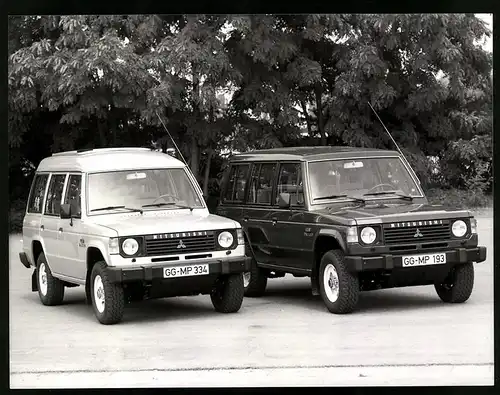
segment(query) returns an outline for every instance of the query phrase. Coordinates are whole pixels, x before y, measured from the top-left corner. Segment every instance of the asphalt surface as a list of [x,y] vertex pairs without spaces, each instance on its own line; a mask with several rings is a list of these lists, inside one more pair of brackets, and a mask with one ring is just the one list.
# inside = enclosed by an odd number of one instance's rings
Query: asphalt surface
[[488,261],[476,265],[474,293],[466,304],[448,305],[441,302],[432,286],[416,287],[361,293],[358,311],[349,315],[329,315],[320,298],[311,296],[309,279],[289,276],[269,281],[267,294],[260,298],[246,298],[240,311],[235,314],[226,315],[214,312],[209,296],[187,297],[146,301],[129,307],[121,324],[110,326],[99,325],[90,306],[86,306],[83,287],[66,289],[65,305],[54,307],[42,306],[37,293],[31,292],[31,272],[19,263],[20,235],[10,237],[10,388],[130,387],[269,386],[290,386],[455,385],[494,385],[493,311],[493,219],[490,211],[478,218],[480,244],[488,247]]

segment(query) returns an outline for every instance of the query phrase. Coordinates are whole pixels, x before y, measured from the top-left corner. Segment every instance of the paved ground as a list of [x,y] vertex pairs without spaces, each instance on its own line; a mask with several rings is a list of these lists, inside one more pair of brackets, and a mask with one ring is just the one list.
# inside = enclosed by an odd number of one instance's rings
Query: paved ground
[[270,280],[267,296],[257,299],[245,299],[241,311],[232,315],[217,314],[213,309],[209,297],[203,296],[148,301],[128,308],[123,323],[113,326],[103,326],[97,323],[89,306],[85,305],[82,287],[67,290],[65,306],[45,307],[39,302],[38,295],[30,291],[30,272],[19,263],[17,253],[20,247],[19,236],[11,238],[10,279],[10,336],[11,388],[197,386],[397,385],[493,385],[493,221],[490,212],[488,216],[479,219],[480,243],[488,247],[488,260],[476,266],[476,285],[471,299],[463,305],[444,305],[431,286],[367,292],[361,295],[359,310],[354,314],[342,316],[329,314],[319,297],[311,297],[308,279],[285,278]]

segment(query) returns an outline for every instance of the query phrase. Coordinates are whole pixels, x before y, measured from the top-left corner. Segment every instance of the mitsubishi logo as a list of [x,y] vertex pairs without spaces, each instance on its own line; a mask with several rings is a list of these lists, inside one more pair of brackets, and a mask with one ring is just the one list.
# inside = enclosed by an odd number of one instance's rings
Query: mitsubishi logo
[[177,248],[178,249],[182,248],[186,248],[186,245],[182,242],[184,241],[180,240],[178,245]]
[[423,235],[417,227],[416,233],[414,235],[415,238],[419,237],[423,237]]

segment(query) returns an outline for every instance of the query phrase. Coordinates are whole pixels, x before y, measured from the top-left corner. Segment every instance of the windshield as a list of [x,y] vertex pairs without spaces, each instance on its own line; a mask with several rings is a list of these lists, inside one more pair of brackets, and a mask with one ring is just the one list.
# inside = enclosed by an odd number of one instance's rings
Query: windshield
[[345,195],[351,196],[376,195],[385,195],[390,196],[390,192],[412,196],[421,196],[419,189],[400,159],[396,157],[388,158],[367,158],[343,160],[335,160],[315,162],[309,162],[308,167],[313,203],[319,203],[329,197],[333,198]]
[[93,213],[108,213],[114,211],[119,212],[132,209],[157,210],[177,209],[181,207],[203,207],[200,197],[186,173],[184,169],[158,169],[154,170],[123,171],[88,174],[88,212]]

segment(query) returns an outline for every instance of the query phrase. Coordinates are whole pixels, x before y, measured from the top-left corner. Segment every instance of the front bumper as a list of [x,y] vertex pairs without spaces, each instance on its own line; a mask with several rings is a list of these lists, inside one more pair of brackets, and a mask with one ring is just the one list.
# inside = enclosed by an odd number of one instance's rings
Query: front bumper
[[[182,266],[193,266],[205,264],[209,264],[209,276],[218,275],[241,273],[249,271],[251,266],[251,257],[242,256],[244,257],[198,261],[192,260],[180,262],[174,265],[170,264],[166,265],[150,266],[145,266],[130,268],[107,267],[108,279],[113,283],[118,283],[142,281],[150,282],[154,280],[163,280],[163,270],[165,267],[172,268]],[[204,277],[206,276],[187,276],[183,277],[170,278],[169,280],[187,279]]]
[[[354,272],[359,272],[377,270],[391,270],[395,268],[402,268],[402,256],[426,254],[423,252],[418,252],[414,252],[398,255],[386,254],[372,257],[370,256],[346,256],[344,260],[349,271]],[[473,248],[458,248],[444,252],[446,253],[446,260],[448,265],[454,265],[469,262],[482,262],[486,260],[486,247],[482,246],[480,246]],[[427,252],[431,254],[435,252]],[[423,268],[427,266],[419,266]]]

